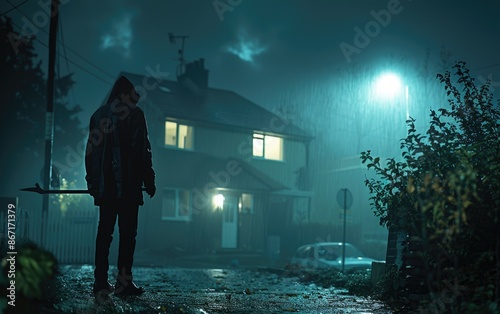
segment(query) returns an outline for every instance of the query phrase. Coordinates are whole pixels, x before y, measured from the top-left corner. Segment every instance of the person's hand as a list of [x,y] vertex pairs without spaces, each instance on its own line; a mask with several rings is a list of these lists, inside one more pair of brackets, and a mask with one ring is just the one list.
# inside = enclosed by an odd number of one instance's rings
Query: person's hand
[[146,188],[146,192],[150,197],[151,198],[155,195],[156,189],[155,184],[153,184],[147,187]]

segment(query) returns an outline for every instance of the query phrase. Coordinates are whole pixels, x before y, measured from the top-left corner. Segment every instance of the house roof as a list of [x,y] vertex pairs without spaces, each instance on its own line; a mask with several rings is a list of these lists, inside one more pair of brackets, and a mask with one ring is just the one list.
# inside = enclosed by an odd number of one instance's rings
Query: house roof
[[[158,107],[165,116],[184,120],[242,129],[255,130],[262,131],[266,133],[285,135],[305,140],[309,140],[313,137],[290,122],[267,110],[233,91],[209,87],[205,97],[195,99],[185,93],[181,84],[177,81],[162,79],[159,86],[153,89],[147,91],[147,100]],[[126,77],[136,86],[143,86],[146,78],[144,75],[123,72],[119,74]]]
[[[258,192],[274,192],[290,189],[288,187],[265,174],[243,160],[231,158],[225,159],[217,158],[210,156],[205,156],[197,169],[198,174],[197,183],[200,186],[207,186],[207,184],[211,184],[215,185],[219,188],[234,190]],[[227,171],[229,166],[233,170]]]

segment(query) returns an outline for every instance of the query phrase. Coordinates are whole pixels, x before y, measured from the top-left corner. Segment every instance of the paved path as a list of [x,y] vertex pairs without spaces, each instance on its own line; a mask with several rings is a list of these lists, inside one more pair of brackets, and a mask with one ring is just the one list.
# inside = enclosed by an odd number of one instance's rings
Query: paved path
[[55,307],[56,311],[44,310],[47,313],[240,313],[372,313],[383,314],[392,313],[384,304],[367,298],[348,295],[344,290],[322,288],[315,285],[305,285],[296,278],[283,277],[269,272],[249,269],[202,269],[138,267],[133,270],[136,283],[146,288],[146,293],[138,297],[130,297],[123,299],[113,295],[114,306],[98,305],[91,292],[93,280],[93,268],[89,266],[61,266],[60,288],[61,296]]

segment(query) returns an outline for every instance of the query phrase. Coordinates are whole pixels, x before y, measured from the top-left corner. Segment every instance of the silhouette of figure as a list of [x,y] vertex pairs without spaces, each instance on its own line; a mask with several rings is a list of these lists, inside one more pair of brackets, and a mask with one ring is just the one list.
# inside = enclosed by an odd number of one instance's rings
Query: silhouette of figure
[[[144,292],[143,287],[137,287],[132,280],[132,269],[136,240],[138,220],[138,207],[144,204],[142,192],[143,184],[148,195],[153,198],[156,190],[155,183],[155,175],[152,165],[151,145],[149,141],[144,113],[137,105],[140,96],[136,93],[135,86],[126,78],[121,76],[115,83],[106,103],[95,111],[90,120],[89,131],[85,161],[87,186],[94,199],[94,204],[99,206],[99,222],[96,240],[94,283],[93,292],[107,294],[111,293],[127,295],[138,295]],[[115,290],[108,281],[109,262],[108,262],[109,250],[117,217],[119,230],[118,275]]]

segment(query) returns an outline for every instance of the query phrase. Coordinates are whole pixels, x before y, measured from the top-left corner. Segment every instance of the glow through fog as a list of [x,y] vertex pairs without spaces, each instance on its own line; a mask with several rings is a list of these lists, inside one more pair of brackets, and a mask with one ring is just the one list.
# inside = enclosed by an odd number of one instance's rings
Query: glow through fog
[[374,86],[376,94],[382,97],[386,98],[390,98],[394,97],[399,94],[402,90],[402,84],[401,80],[398,75],[393,73],[389,72],[381,75],[376,81]]
[[123,56],[128,57],[130,54],[130,48],[133,38],[133,34],[131,25],[131,21],[132,17],[129,15],[127,15],[116,21],[115,20],[110,30],[104,34],[101,38],[101,49],[105,50],[113,48],[117,48]]
[[255,39],[250,39],[248,35],[244,32],[240,32],[238,36],[238,42],[231,45],[227,47],[226,51],[236,56],[242,60],[246,62],[253,63],[254,61],[254,57],[259,55],[266,51],[267,47],[261,45],[259,41]]

